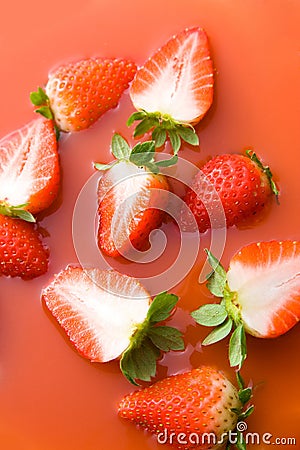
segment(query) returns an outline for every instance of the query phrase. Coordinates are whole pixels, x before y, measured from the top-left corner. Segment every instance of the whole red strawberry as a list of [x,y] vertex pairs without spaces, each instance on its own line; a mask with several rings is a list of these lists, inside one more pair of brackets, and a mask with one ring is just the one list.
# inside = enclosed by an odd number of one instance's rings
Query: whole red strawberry
[[0,214],[0,275],[15,277],[20,277],[23,279],[31,279],[44,274],[48,268],[48,249],[44,247],[34,224],[23,220],[9,217]]
[[132,150],[121,136],[116,134],[112,141],[112,152],[117,159],[109,165],[95,164],[96,169],[107,170],[100,179],[98,187],[99,220],[98,235],[98,247],[109,256],[115,257],[130,251],[131,247],[142,249],[146,245],[150,232],[161,225],[164,215],[164,209],[168,200],[169,185],[165,176],[157,174],[160,163],[170,165],[178,160],[176,156],[166,161],[154,162],[155,145],[153,141],[149,141],[136,145]]
[[40,117],[32,121],[21,128],[4,137],[0,141],[0,213],[21,217],[25,210],[31,213],[35,214],[49,207],[56,197],[59,189],[60,181],[60,175],[59,158],[57,148],[57,140],[53,121]]
[[[212,227],[219,227],[223,225],[222,218],[225,214],[226,224],[227,227],[237,225],[246,219],[259,213],[268,202],[272,194],[278,195],[278,190],[272,178],[272,174],[268,166],[264,166],[253,152],[247,150],[246,155],[234,154],[223,154],[212,159],[204,165],[195,177],[190,188],[186,194],[185,201],[196,219],[200,233]],[[188,228],[191,222],[190,218],[182,214],[182,224]]]
[[187,449],[196,448],[200,450],[216,449],[225,444],[228,438],[227,433],[235,429],[239,417],[242,413],[243,405],[247,403],[251,396],[250,388],[238,392],[232,383],[225,377],[223,373],[211,367],[204,366],[185,373],[165,378],[149,387],[125,396],[119,404],[119,415],[123,418],[127,419],[156,435],[158,442],[173,445],[178,448]]
[[136,65],[130,60],[122,59],[88,58],[59,67],[50,73],[45,92],[40,88],[35,92],[31,93],[31,100],[33,104],[39,107],[36,111],[49,118],[54,118],[58,128],[63,131],[79,131],[87,128],[95,122],[109,109],[116,107],[124,90],[127,89],[136,72]]

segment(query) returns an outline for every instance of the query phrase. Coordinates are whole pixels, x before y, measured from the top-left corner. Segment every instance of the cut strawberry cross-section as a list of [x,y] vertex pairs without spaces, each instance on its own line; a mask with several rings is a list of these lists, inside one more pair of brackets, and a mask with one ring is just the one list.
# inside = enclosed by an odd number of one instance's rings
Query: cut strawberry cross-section
[[193,145],[198,145],[198,138],[192,126],[199,122],[211,106],[213,95],[213,68],[208,45],[207,35],[202,28],[194,27],[185,30],[174,36],[152,56],[146,62],[137,72],[130,88],[130,96],[135,107],[138,111],[131,116],[128,122],[129,126],[136,120],[141,120],[135,131],[134,135],[139,136],[154,128],[152,138],[156,141],[157,147],[163,145],[168,134],[175,154],[179,150],[181,139]]
[[105,172],[98,182],[98,212],[99,216],[98,239],[98,246],[106,255],[114,257],[121,255],[127,256],[133,247],[141,251],[147,242],[150,232],[157,228],[161,225],[164,215],[164,210],[168,201],[169,186],[166,177],[157,173],[160,166],[168,166],[177,162],[177,156],[157,162],[154,161],[155,147],[153,140],[137,144],[132,150],[122,136],[115,134],[112,140],[112,153],[117,158],[109,164],[103,164],[95,163],[95,168]]
[[35,214],[47,208],[55,199],[59,190],[60,176],[59,159],[57,149],[57,141],[53,121],[42,118],[38,118],[16,131],[1,139],[0,144],[0,210],[1,214],[16,216],[28,220],[20,211],[25,209],[31,213]]
[[152,302],[150,295],[137,279],[124,275],[112,270],[105,271],[68,266],[65,270],[62,270],[42,293],[42,297],[48,308],[63,328],[80,354],[94,362],[106,362],[120,357],[121,370],[131,383],[136,384],[136,379],[148,381],[156,374],[156,362],[162,351],[183,349],[183,343],[180,332],[175,328],[155,325],[161,321],[167,319],[179,299],[175,295],[164,293],[156,296]]
[[201,325],[217,327],[205,338],[202,344],[209,345],[226,337],[234,329],[230,339],[229,352],[229,358],[232,366],[241,366],[247,354],[245,332],[260,338],[275,338],[285,333],[300,321],[300,242],[290,241],[271,241],[251,244],[243,248],[231,259],[229,269],[227,273],[216,258],[208,252],[209,260],[214,270],[208,281],[208,287],[215,296],[223,298],[220,304],[205,304],[192,313],[192,317]]

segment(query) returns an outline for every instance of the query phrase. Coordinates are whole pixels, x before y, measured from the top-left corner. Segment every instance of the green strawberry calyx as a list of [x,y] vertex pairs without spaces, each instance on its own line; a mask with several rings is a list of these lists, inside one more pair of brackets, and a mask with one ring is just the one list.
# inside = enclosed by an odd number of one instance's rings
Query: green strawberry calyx
[[98,163],[94,163],[94,167],[98,170],[103,171],[109,169],[119,162],[124,161],[130,162],[139,167],[145,167],[151,172],[155,174],[159,173],[160,167],[168,167],[177,163],[178,159],[177,155],[173,155],[171,158],[158,161],[155,161],[155,141],[148,141],[137,144],[131,149],[126,140],[119,134],[116,133],[113,135],[111,147],[112,153],[116,159],[110,163],[106,164]]
[[184,343],[181,332],[177,329],[160,323],[170,318],[178,301],[178,296],[166,292],[162,292],[155,297],[150,306],[145,320],[137,326],[131,337],[129,346],[123,353],[120,360],[120,368],[124,376],[134,385],[139,385],[137,380],[146,381],[151,381],[151,377],[155,376],[157,360],[161,357],[162,352],[184,350]]
[[10,205],[7,201],[0,201],[0,214],[6,216],[14,218],[18,218],[28,222],[36,222],[36,220],[32,214],[24,208],[28,205],[27,203],[15,206]]
[[229,438],[226,448],[226,450],[230,450],[232,447],[241,450],[246,450],[247,444],[245,439],[243,435],[243,430],[247,428],[245,428],[245,420],[253,413],[254,409],[254,405],[250,401],[253,396],[253,389],[251,385],[246,386],[244,381],[239,371],[237,371],[236,376],[239,389],[238,392],[238,396],[241,404],[241,408],[231,408],[231,411],[237,415],[237,425],[234,431],[233,429],[234,437],[234,446]]
[[279,194],[279,190],[276,184],[273,179],[273,175],[271,170],[269,166],[264,166],[262,162],[258,157],[255,152],[251,150],[247,150],[246,152],[246,156],[252,160],[258,167],[267,177],[270,185],[271,190],[276,197],[277,199]]
[[237,293],[230,290],[227,281],[227,275],[225,270],[218,260],[213,256],[211,252],[206,249],[208,260],[213,270],[207,277],[207,287],[213,295],[222,299],[219,304],[214,303],[206,304],[201,306],[190,314],[196,322],[201,325],[211,327],[215,327],[203,341],[202,345],[206,346],[218,342],[226,337],[231,333],[229,344],[229,356],[230,366],[241,368],[243,363],[247,356],[246,334],[239,307],[237,300]]
[[34,111],[37,113],[50,120],[53,120],[56,134],[56,139],[58,140],[60,135],[60,131],[58,127],[55,122],[55,117],[50,105],[50,100],[45,91],[40,87],[38,87],[37,91],[34,91],[30,93],[30,99],[33,105],[39,107]]
[[152,132],[152,139],[155,143],[155,147],[158,148],[163,147],[168,136],[175,156],[178,152],[181,146],[182,140],[193,146],[199,146],[199,139],[193,126],[187,123],[182,123],[173,119],[170,115],[159,112],[148,112],[144,110],[140,110],[133,113],[129,118],[127,122],[128,127],[132,125],[135,121],[139,121],[139,124],[135,128],[133,136],[138,137],[143,136],[145,133]]

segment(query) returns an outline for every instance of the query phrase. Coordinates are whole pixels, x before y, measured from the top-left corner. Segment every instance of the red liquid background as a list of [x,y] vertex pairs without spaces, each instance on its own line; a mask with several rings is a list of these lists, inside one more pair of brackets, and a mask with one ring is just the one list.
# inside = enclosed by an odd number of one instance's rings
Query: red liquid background
[[[259,223],[245,229],[229,229],[222,261],[226,268],[232,255],[242,246],[254,241],[274,239],[299,239],[300,218],[297,209],[299,202],[298,150],[299,140],[299,103],[297,46],[300,4],[295,1],[211,1],[207,0],[163,1],[154,0],[149,4],[131,0],[123,4],[119,1],[61,2],[55,0],[45,6],[31,0],[24,4],[6,4],[1,19],[1,132],[2,136],[31,120],[33,115],[27,94],[46,81],[48,71],[60,63],[74,58],[97,55],[131,57],[140,64],[172,35],[187,26],[200,25],[208,32],[216,73],[215,101],[211,110],[197,128],[200,139],[200,152],[185,148],[180,156],[198,164],[219,153],[240,151],[252,147],[272,168],[281,188],[280,207],[274,203]],[[60,198],[40,223],[51,235],[45,239],[51,250],[51,264],[46,275],[30,282],[0,278],[0,448],[7,450],[111,450],[160,449],[153,438],[119,419],[116,414],[118,400],[134,388],[120,375],[117,362],[102,365],[89,363],[74,351],[40,302],[40,292],[52,276],[69,263],[77,263],[71,232],[73,207],[80,190],[93,173],[92,161],[110,161],[109,145],[114,130],[130,139],[131,131],[124,124],[133,109],[127,93],[117,109],[108,113],[90,130],[63,139],[60,146],[63,180]],[[249,356],[242,371],[245,379],[251,378],[256,385],[255,398],[256,411],[248,422],[249,432],[272,433],[274,437],[296,437],[300,446],[299,420],[300,416],[299,375],[299,325],[284,336],[275,340],[248,339]],[[173,320],[186,334],[187,351],[168,355],[160,362],[159,377],[206,363],[215,365],[233,376],[226,359],[227,343],[223,342],[199,352],[198,342],[207,334],[207,330],[193,324],[187,314],[209,299],[206,288],[197,284],[200,267],[196,266],[183,283],[172,290],[181,297],[178,310]],[[270,448],[262,443],[248,448]],[[203,237],[204,247],[209,237]]]

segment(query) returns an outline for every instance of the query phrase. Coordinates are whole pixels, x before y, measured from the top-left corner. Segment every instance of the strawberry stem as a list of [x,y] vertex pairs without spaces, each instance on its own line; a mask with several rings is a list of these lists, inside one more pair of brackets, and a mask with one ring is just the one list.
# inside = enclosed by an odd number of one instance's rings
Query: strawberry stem
[[168,167],[177,163],[178,159],[176,155],[168,159],[159,161],[154,161],[155,151],[155,143],[153,140],[140,143],[137,144],[131,149],[126,140],[121,135],[117,134],[114,134],[112,139],[111,150],[116,160],[108,164],[94,163],[94,167],[98,170],[107,170],[120,161],[126,161],[134,164],[139,167],[144,167],[154,174],[159,173],[160,167]]
[[158,148],[163,147],[168,136],[175,156],[180,149],[182,141],[194,146],[199,146],[199,140],[195,130],[192,125],[174,120],[170,115],[159,112],[149,112],[142,110],[134,113],[130,116],[127,122],[127,126],[131,126],[136,121],[140,121],[134,131],[134,137],[142,136],[151,131],[152,133],[152,139],[155,143],[155,147]]

